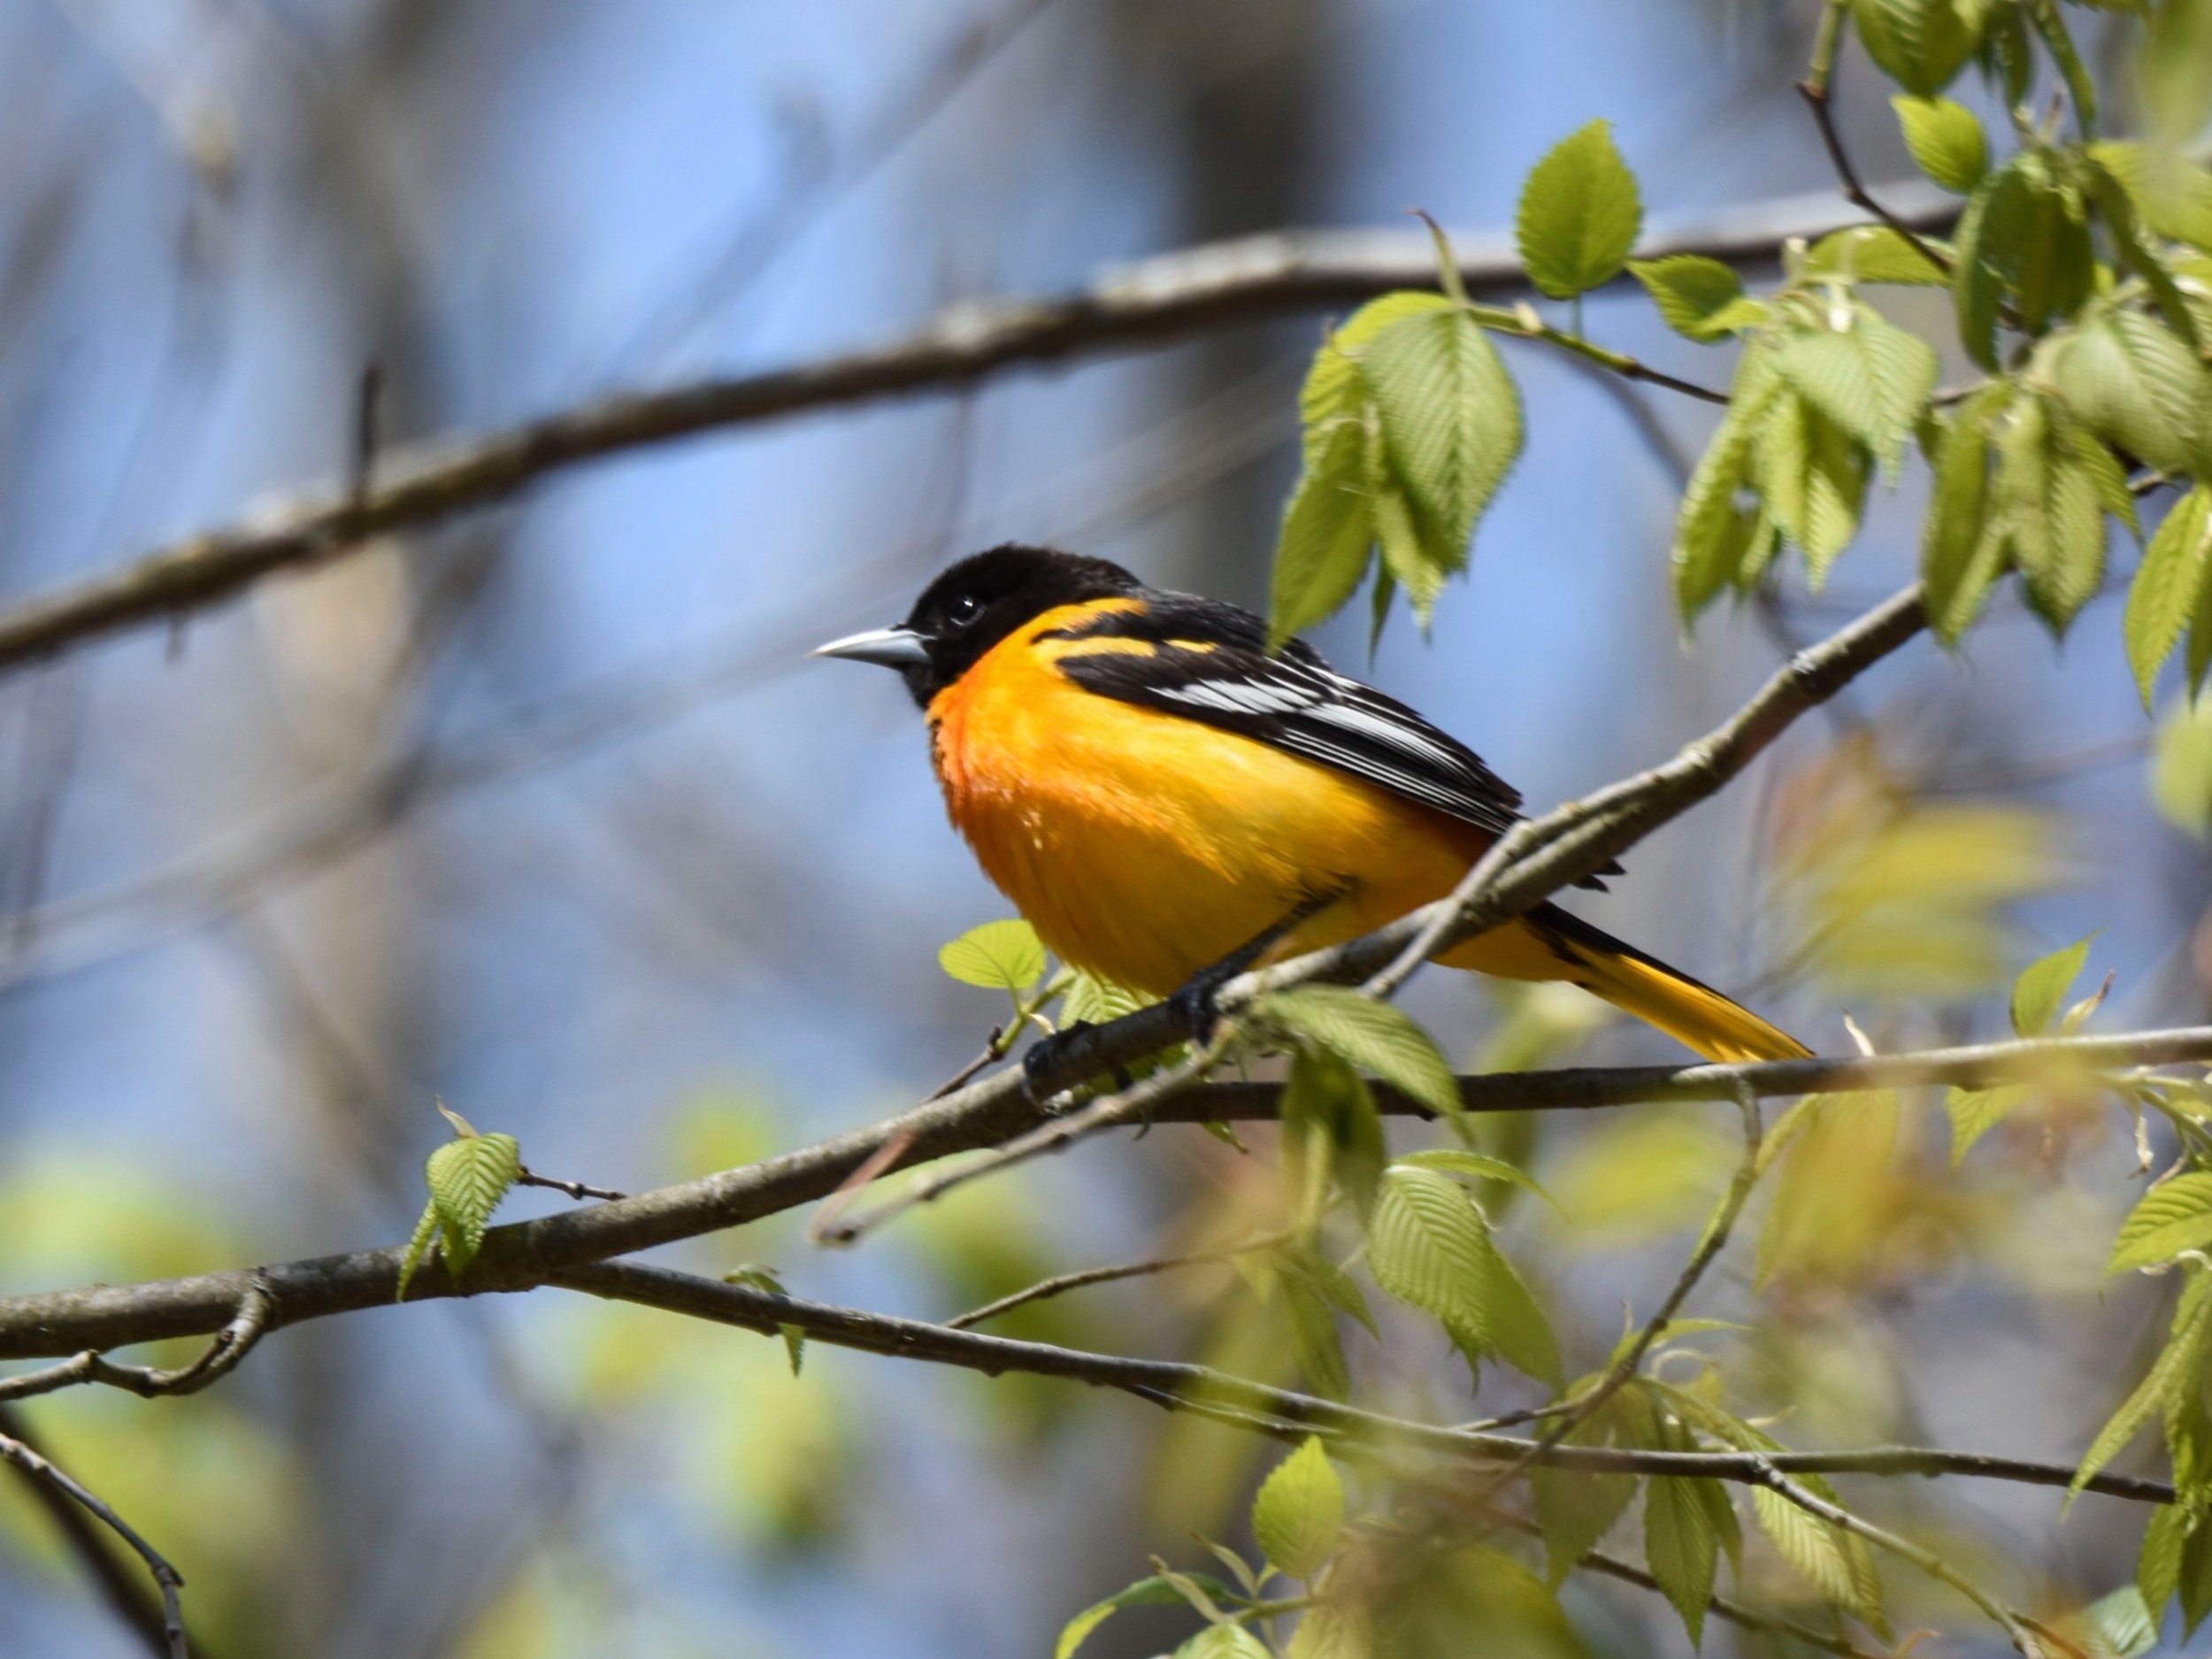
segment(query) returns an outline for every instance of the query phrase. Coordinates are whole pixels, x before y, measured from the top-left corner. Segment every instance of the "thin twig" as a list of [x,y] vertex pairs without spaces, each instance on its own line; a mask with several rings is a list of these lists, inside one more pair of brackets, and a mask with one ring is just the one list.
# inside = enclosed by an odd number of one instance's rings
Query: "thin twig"
[[107,1526],[142,1558],[159,1589],[164,1610],[164,1631],[170,1659],[190,1659],[180,1596],[184,1581],[179,1571],[111,1507],[26,1442],[7,1433],[0,1433],[0,1460],[14,1465],[29,1479],[68,1498]]
[[945,1321],[948,1329],[966,1330],[1025,1305],[1099,1284],[1150,1276],[1190,1266],[1217,1263],[1285,1243],[1291,1234],[1279,1233],[1238,1244],[1179,1256],[1071,1271],[1048,1279]]
[[623,1192],[583,1182],[543,1176],[525,1166],[518,1169],[516,1178],[516,1185],[558,1191],[577,1201],[587,1199],[611,1202],[623,1200],[630,1195]]
[[1904,240],[1935,268],[1949,274],[1955,263],[1950,254],[1928,242],[1911,223],[1883,204],[1863,185],[1847,155],[1833,118],[1830,78],[1809,76],[1796,83],[1798,91],[1809,108],[1844,196],[1851,204],[1871,214]]
[[217,1333],[204,1352],[184,1367],[168,1370],[116,1363],[96,1350],[84,1350],[53,1366],[0,1380],[0,1403],[87,1384],[103,1384],[145,1397],[189,1394],[201,1391],[234,1369],[266,1330],[272,1310],[271,1299],[258,1279],[250,1280],[233,1318]]

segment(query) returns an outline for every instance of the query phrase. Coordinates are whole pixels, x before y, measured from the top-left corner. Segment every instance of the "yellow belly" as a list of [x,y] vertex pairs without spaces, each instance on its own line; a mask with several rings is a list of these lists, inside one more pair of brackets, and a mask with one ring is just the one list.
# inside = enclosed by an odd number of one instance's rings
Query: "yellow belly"
[[[934,758],[951,817],[990,877],[1064,961],[1125,987],[1161,996],[1270,929],[1313,895],[1339,891],[1343,895],[1278,948],[1282,954],[1353,938],[1448,892],[1489,841],[1484,832],[1325,767],[1187,719],[1078,691],[1050,664],[1056,646],[1033,641],[1067,619],[1050,612],[1003,641],[931,706]],[[1453,952],[1454,964],[1518,977],[1553,977],[1563,964],[1514,928]]]

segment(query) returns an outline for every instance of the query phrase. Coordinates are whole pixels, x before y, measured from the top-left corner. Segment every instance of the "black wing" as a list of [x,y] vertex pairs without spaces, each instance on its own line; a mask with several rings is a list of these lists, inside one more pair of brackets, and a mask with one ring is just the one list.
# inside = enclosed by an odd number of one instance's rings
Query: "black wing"
[[1136,638],[1154,644],[1153,652],[1069,653],[1059,660],[1062,673],[1093,693],[1190,718],[1337,769],[1497,834],[1518,822],[1521,797],[1471,749],[1395,700],[1333,671],[1314,649],[1296,640],[1271,657],[1262,620],[1238,607],[1191,596],[1147,592],[1143,610],[1109,611],[1047,638]]

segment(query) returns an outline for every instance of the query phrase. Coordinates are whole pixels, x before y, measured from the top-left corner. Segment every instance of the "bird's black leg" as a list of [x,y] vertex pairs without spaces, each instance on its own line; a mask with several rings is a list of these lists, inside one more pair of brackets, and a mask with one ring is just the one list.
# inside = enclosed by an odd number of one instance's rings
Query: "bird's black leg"
[[1169,1003],[1195,1043],[1202,1045],[1210,1039],[1219,1018],[1217,994],[1231,981],[1252,967],[1268,951],[1294,930],[1345,895],[1343,887],[1309,895],[1276,923],[1220,960],[1196,972],[1169,998]]

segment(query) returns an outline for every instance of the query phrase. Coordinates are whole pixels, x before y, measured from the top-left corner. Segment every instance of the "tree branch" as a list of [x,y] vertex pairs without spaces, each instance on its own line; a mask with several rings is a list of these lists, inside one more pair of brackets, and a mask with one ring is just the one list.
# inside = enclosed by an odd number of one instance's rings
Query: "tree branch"
[[[954,306],[903,340],[767,372],[606,398],[495,434],[378,456],[374,477],[271,505],[245,523],[171,543],[124,567],[0,611],[0,671],[123,629],[174,618],[225,601],[273,572],[309,568],[382,535],[503,501],[547,475],[595,459],[718,430],[925,392],[960,389],[1010,367],[1164,345],[1201,330],[1349,305],[1397,288],[1429,288],[1436,277],[1432,245],[1422,231],[1282,232],[1165,255],[1107,273],[1086,289],[1056,297]],[[1769,200],[1655,227],[1638,250],[1646,257],[1694,251],[1746,266],[1772,264],[1785,241],[1834,229],[1840,215],[1826,192]],[[1518,295],[1525,284],[1509,235],[1495,233],[1461,237],[1460,273],[1471,295]],[[1930,185],[1887,186],[1892,215],[1934,232],[1950,225],[1960,204]]]
[[[995,1374],[1014,1371],[1113,1388],[1175,1408],[1187,1400],[1317,1430],[1489,1463],[1519,1460],[1587,1471],[1717,1479],[1750,1486],[1770,1486],[1777,1474],[1956,1475],[2062,1488],[2071,1484],[2076,1471],[2063,1466],[1923,1448],[1881,1448],[1837,1452],[1652,1451],[1613,1447],[1553,1446],[1516,1437],[1417,1423],[1265,1385],[1192,1363],[1126,1357],[985,1335],[929,1323],[801,1300],[655,1266],[628,1262],[599,1263],[561,1272],[552,1281],[565,1287],[772,1335],[789,1325],[827,1345]],[[2084,1489],[2144,1502],[2171,1502],[2172,1488],[2165,1483],[2100,1472]]]
[[[560,1270],[745,1223],[825,1197],[895,1138],[908,1143],[888,1171],[991,1145],[1047,1121],[1021,1094],[1018,1070],[878,1124],[741,1167],[607,1203],[491,1229],[479,1261],[459,1285],[441,1271],[422,1272],[410,1287],[410,1302],[455,1294],[528,1290]],[[2212,1026],[2123,1035],[2019,1041],[1900,1056],[1682,1067],[1588,1068],[1462,1078],[1462,1098],[1471,1111],[1597,1110],[1643,1102],[1734,1100],[1743,1089],[1764,1097],[1927,1085],[1977,1088],[2055,1075],[2078,1079],[2147,1065],[2212,1061]],[[269,1328],[392,1302],[403,1251],[395,1247],[139,1285],[86,1286],[0,1299],[0,1359],[76,1354],[67,1366],[88,1367],[82,1351],[222,1330],[257,1286],[269,1301]],[[1275,1118],[1279,1083],[1210,1084],[1157,1104],[1155,1122],[1267,1121]],[[1427,1116],[1425,1109],[1379,1084],[1378,1104],[1396,1115]]]

